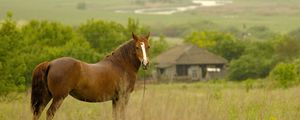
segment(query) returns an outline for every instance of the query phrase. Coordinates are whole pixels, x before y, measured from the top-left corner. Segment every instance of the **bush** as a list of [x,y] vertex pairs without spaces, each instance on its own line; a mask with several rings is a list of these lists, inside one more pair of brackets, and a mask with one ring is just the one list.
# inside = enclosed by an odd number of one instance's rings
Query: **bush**
[[228,77],[231,80],[240,80],[253,79],[262,78],[268,75],[273,63],[272,59],[250,55],[244,55],[239,58],[240,59],[234,60],[230,63]]
[[280,63],[278,64],[277,64],[275,68],[270,72],[270,76],[269,77],[273,80],[277,81],[279,84],[281,86],[286,88],[290,86],[295,85],[299,83],[299,79],[298,78],[296,66],[295,64],[287,63]]
[[106,53],[111,51],[124,42],[128,40],[129,40],[130,35],[129,37],[128,32],[124,26],[118,23],[114,22],[110,22],[99,20],[90,20],[85,23],[80,25],[78,29],[77,28],[78,33],[82,36],[90,43],[91,47],[95,49],[98,52],[102,53]]
[[189,43],[195,44],[200,47],[203,48],[205,48],[212,52],[221,56],[230,61],[234,59],[237,59],[243,54],[244,50],[244,46],[242,42],[242,41],[237,40],[231,33],[228,33],[216,31],[196,31],[186,36],[184,42]]

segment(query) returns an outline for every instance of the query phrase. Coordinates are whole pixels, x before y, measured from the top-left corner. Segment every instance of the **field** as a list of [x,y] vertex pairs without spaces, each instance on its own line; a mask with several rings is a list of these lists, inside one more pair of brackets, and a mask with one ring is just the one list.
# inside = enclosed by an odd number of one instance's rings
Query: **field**
[[244,25],[250,26],[261,25],[269,27],[275,31],[284,33],[300,27],[300,25],[295,24],[300,20],[300,1],[298,0],[233,0],[233,3],[224,6],[200,8],[190,11],[177,13],[170,15],[152,15],[128,13],[115,13],[116,10],[130,10],[140,8],[153,8],[167,6],[177,6],[191,4],[191,0],[177,0],[178,2],[164,4],[160,3],[140,5],[134,3],[133,0],[100,0],[96,1],[88,0],[84,1],[87,7],[83,10],[81,10],[76,7],[78,4],[84,2],[81,0],[65,0],[61,1],[53,0],[29,0],[25,1],[21,0],[0,0],[0,19],[4,18],[7,11],[13,12],[14,18],[20,21],[25,21],[33,19],[43,19],[63,22],[68,24],[77,25],[84,22],[88,19],[95,18],[97,19],[112,20],[126,25],[128,17],[139,19],[141,24],[148,25],[153,28],[157,28],[172,25],[195,23],[206,20],[214,22],[223,26],[234,26],[240,28]]
[[[231,4],[215,7],[200,7],[193,10],[167,15],[134,14],[134,12],[116,13],[115,10],[134,10],[144,8],[176,7],[190,5],[192,0],[169,0],[176,2],[166,3],[148,3],[141,5],[133,2],[138,0],[25,0],[0,0],[0,23],[4,20],[7,12],[9,11],[13,13],[13,18],[20,25],[34,19],[52,21],[57,21],[67,25],[78,26],[90,19],[98,19],[115,21],[126,26],[129,17],[139,20],[139,23],[150,27],[151,34],[165,36],[161,34],[166,31],[172,31],[187,32],[181,29],[196,30],[201,29],[203,23],[215,23],[219,29],[233,27],[237,28],[242,32],[253,26],[265,26],[278,33],[287,33],[300,27],[300,0],[233,0]],[[128,105],[127,120],[296,120],[300,118],[300,85],[287,88],[277,88],[272,82],[263,80],[247,80],[240,82],[233,82],[221,80],[215,81],[188,83],[172,83],[148,84],[144,98],[142,85],[138,84],[135,91],[131,94],[131,98]],[[42,56],[39,51],[28,54],[26,52],[33,50],[39,50],[43,52],[38,45],[47,45],[41,42],[29,49],[32,46],[24,46],[24,50],[17,50],[22,44],[20,43],[11,45],[10,37],[20,37],[14,34],[0,36],[1,47],[5,48],[16,47],[10,52],[5,52],[10,50],[0,49],[1,52],[5,51],[4,57],[0,56],[0,64],[0,75],[8,75],[4,77],[0,76],[1,80],[5,80],[14,84],[28,85],[23,75],[27,75],[31,64],[42,59],[53,56],[51,50],[53,50],[53,54],[62,55],[66,53],[60,51],[71,51],[72,45],[67,44],[66,48],[54,46],[47,48],[45,51],[49,52],[50,56]],[[53,119],[58,120],[112,120],[112,111],[111,102],[97,103],[88,103],[79,101],[69,96],[64,102]],[[294,67],[298,69],[300,64],[299,59],[300,49],[293,49],[298,46],[299,41],[294,42],[284,38],[275,37],[285,44],[286,40],[287,46],[280,47],[269,51],[268,49],[280,43],[273,42],[271,46],[262,47],[258,44],[249,44],[249,52],[242,55],[249,55],[254,60],[253,64],[243,64],[248,68],[243,70],[264,71],[259,69],[269,69],[265,63],[271,63],[269,59],[276,61],[275,57],[264,58],[259,56],[278,56],[283,58],[293,56],[285,60],[295,59],[297,63]],[[5,96],[0,96],[0,120],[31,120],[30,101],[30,92],[23,92],[21,93],[10,93]],[[166,36],[166,40],[172,45],[181,44],[183,40],[182,36]],[[24,38],[26,45],[28,41],[36,41],[34,35],[31,39],[31,34],[22,31],[19,36],[29,36]],[[18,73],[14,80],[14,74],[7,74],[6,69],[12,73]],[[215,24],[208,24],[208,28],[213,28]],[[87,47],[79,51],[93,50]],[[79,42],[77,45],[73,40],[75,47],[81,47]],[[38,60],[31,60],[33,56],[37,56]],[[299,74],[295,68],[291,73]],[[261,64],[256,61],[261,61],[263,67],[256,67]],[[84,56],[85,53],[80,52],[78,56]],[[45,120],[45,110],[41,118]],[[6,89],[6,86],[0,82],[0,85]],[[253,56],[249,53],[260,53]],[[299,79],[299,75],[295,75],[295,79]],[[158,36],[153,36],[154,39],[158,39]],[[44,35],[46,41],[48,36]],[[74,40],[79,37],[75,35]],[[12,40],[20,41],[18,38]],[[258,78],[256,76],[248,78]],[[60,35],[61,31],[56,33]],[[35,36],[39,36],[38,32]],[[292,66],[288,64],[285,66]]]
[[[143,90],[141,86],[136,87],[139,88],[132,93],[131,99],[128,106],[128,120],[295,120],[300,118],[300,86],[286,89],[272,89],[267,87],[263,82],[255,83],[252,87],[247,86],[247,82],[238,83],[226,82],[200,82],[195,84],[185,83],[147,85],[146,93],[143,102],[142,95]],[[111,102],[100,103],[102,104],[80,102],[69,96],[64,102],[62,106],[58,111],[54,119],[61,120],[112,120]],[[0,106],[0,120],[30,120],[31,116],[29,104],[30,96],[24,93],[11,94],[6,97],[1,99]],[[45,111],[42,116],[42,119],[45,119]]]

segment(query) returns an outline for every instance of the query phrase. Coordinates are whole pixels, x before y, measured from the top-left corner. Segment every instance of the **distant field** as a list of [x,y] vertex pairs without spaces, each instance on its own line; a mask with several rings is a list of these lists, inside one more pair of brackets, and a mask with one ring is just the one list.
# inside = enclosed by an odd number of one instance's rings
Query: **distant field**
[[170,15],[148,15],[128,13],[116,13],[113,11],[120,9],[129,9],[154,7],[169,6],[177,6],[189,4],[192,2],[188,0],[177,0],[181,2],[165,4],[154,3],[156,4],[147,4],[143,6],[138,5],[133,2],[135,0],[85,0],[86,6],[86,10],[78,10],[76,6],[84,1],[80,0],[5,0],[0,0],[0,19],[4,19],[6,11],[10,11],[14,13],[14,17],[18,20],[43,19],[63,22],[68,24],[77,25],[91,18],[111,20],[126,24],[128,17],[136,18],[140,20],[140,23],[154,27],[163,27],[169,25],[177,24],[196,23],[200,21],[207,20],[212,21],[225,26],[233,26],[241,28],[244,24],[248,26],[259,25],[264,25],[269,27],[275,31],[282,32],[286,32],[300,27],[298,23],[300,20],[300,0],[234,0],[233,3],[225,6],[206,8],[200,8],[192,11],[177,13]]
[[[287,89],[269,89],[262,83],[253,86],[255,87],[247,90],[244,83],[235,83],[227,82],[215,83],[211,82],[205,83],[201,83],[187,84],[183,83],[152,85],[147,85],[144,101],[142,103],[142,90],[140,86],[138,90],[133,92],[128,106],[128,120],[295,120],[300,118],[300,86]],[[71,97],[68,97],[64,102],[54,118],[60,120],[112,120],[111,102],[107,102],[99,104],[95,103],[87,103],[78,101]],[[29,105],[30,95],[22,94],[11,94],[7,97],[1,99],[0,106],[0,120],[31,120],[31,114]],[[45,119],[45,111],[42,116],[42,119]],[[11,99],[15,97],[17,99]]]

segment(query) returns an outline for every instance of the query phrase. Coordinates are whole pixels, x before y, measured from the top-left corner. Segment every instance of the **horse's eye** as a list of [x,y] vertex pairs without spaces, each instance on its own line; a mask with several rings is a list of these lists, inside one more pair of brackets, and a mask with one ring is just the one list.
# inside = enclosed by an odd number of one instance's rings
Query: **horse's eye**
[[136,49],[139,49],[139,47],[136,47]]
[[150,47],[151,46],[148,46],[148,50]]

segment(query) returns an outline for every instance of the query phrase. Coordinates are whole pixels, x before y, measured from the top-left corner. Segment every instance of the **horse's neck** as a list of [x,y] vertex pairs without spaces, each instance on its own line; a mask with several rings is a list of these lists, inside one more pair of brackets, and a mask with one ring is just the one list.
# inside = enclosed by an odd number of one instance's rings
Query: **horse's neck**
[[135,56],[135,54],[131,52],[135,52],[133,50],[129,50],[127,49],[129,51],[125,52],[120,52],[122,51],[126,49],[126,48],[122,47],[119,48],[119,49],[115,51],[112,55],[106,58],[108,60],[109,60],[115,64],[118,65],[123,68],[127,70],[130,69],[132,69],[135,73],[137,72],[139,68],[141,63],[139,61]]

